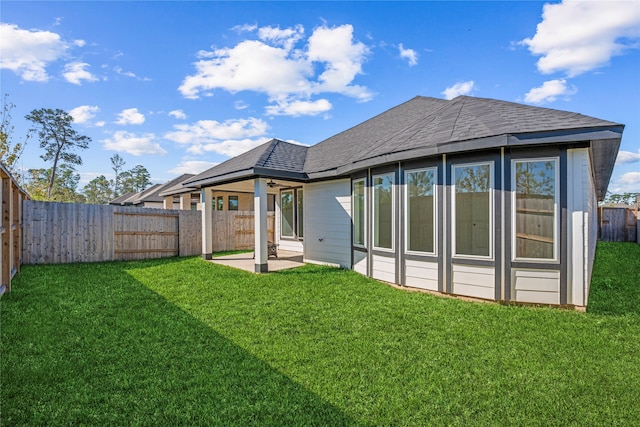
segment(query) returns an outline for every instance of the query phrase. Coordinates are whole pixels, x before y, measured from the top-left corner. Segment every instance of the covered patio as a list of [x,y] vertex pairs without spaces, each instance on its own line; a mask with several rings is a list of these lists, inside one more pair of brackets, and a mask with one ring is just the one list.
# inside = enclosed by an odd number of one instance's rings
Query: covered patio
[[[210,261],[216,264],[223,265],[250,272],[255,272],[255,263],[254,252],[243,253],[213,257]],[[302,253],[284,250],[278,250],[278,258],[270,257],[268,261],[268,271],[271,272],[300,267],[304,265]]]
[[[213,260],[213,238],[215,230],[211,213],[217,208],[213,198],[213,191],[220,191],[241,193],[252,198],[252,202],[248,202],[248,207],[254,214],[254,252],[249,255],[243,254],[234,258],[216,257],[216,262],[232,262],[240,268],[259,273],[264,273],[302,265],[304,257],[302,206],[304,184],[308,177],[302,172],[306,155],[307,147],[274,139],[269,142],[216,166],[184,182],[184,187],[200,190],[200,203],[202,214],[202,255],[204,259]],[[267,224],[268,200],[272,195],[276,218],[273,242],[269,242]],[[268,244],[278,244],[279,258],[268,258]],[[289,250],[296,255],[285,255]]]

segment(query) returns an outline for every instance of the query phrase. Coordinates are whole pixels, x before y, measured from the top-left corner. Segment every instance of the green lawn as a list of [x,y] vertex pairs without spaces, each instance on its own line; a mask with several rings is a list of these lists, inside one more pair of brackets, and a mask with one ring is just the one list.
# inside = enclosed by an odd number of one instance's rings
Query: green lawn
[[258,276],[190,258],[135,262],[25,267],[13,283],[13,292],[1,298],[0,425],[228,425],[299,426],[459,425],[624,426],[640,424],[640,245],[601,243],[598,250],[588,313],[549,308],[534,308],[470,302],[398,290],[348,271],[316,266]]

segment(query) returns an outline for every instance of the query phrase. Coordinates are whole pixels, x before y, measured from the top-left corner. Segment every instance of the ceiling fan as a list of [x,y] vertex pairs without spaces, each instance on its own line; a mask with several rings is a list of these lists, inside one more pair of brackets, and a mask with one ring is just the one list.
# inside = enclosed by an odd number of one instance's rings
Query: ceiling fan
[[276,183],[272,178],[268,183],[267,181],[267,186],[270,188],[276,188],[281,186],[283,185]]

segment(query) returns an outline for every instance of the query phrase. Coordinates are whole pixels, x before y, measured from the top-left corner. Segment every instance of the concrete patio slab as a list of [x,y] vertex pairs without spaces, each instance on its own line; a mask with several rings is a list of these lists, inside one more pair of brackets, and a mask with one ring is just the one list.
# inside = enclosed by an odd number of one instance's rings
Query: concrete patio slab
[[[300,267],[304,265],[302,253],[282,250],[278,250],[278,258],[269,257],[268,262],[268,271],[271,272]],[[212,258],[211,262],[251,272],[255,272],[255,260],[253,257],[253,251],[245,253],[221,256]]]

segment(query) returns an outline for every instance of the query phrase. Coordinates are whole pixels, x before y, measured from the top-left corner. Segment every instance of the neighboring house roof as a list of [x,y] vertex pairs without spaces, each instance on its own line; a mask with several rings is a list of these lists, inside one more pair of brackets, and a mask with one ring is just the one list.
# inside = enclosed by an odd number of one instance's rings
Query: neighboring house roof
[[160,196],[163,197],[173,195],[177,195],[187,193],[200,191],[196,188],[186,187],[183,184],[191,178],[195,176],[194,174],[184,174],[179,177],[167,183],[159,193]]
[[109,204],[116,205],[138,205],[153,202],[163,202],[164,198],[160,195],[164,190],[174,186],[183,182],[189,177],[194,176],[191,174],[184,174],[163,184],[156,184],[138,193],[130,193],[126,195],[109,202]]
[[138,205],[147,202],[157,202],[163,200],[160,198],[150,197],[161,184],[156,184],[138,193],[130,193],[129,197],[123,199],[124,196],[115,200],[121,200],[117,203],[114,201],[109,202],[109,204],[126,205]]
[[133,197],[134,196],[139,193],[132,192],[130,192],[117,198],[110,201],[109,204],[114,205],[124,205],[126,201]]
[[[605,195],[619,146],[624,125],[575,113],[490,99],[462,96],[449,100],[418,96],[362,123],[310,147],[305,147],[274,140],[214,167],[189,180],[187,184],[198,187],[258,176],[286,177],[282,172],[288,172],[294,178],[302,181],[346,176],[355,171],[394,162],[437,155],[512,146],[555,144],[590,141],[591,145],[597,194],[601,200]],[[299,162],[304,155],[302,168]]]

